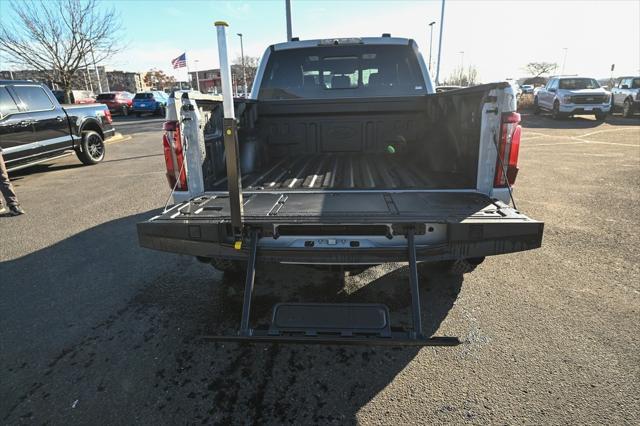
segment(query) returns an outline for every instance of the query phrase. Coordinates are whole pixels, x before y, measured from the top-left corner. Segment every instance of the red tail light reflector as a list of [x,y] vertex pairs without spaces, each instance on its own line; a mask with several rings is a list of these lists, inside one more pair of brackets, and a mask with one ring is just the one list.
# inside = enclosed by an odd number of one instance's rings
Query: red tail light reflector
[[518,159],[521,135],[522,130],[519,124],[521,120],[520,114],[513,112],[502,114],[500,129],[500,138],[498,142],[498,157],[496,163],[496,170],[494,180],[494,187],[506,187],[514,184],[518,173]]

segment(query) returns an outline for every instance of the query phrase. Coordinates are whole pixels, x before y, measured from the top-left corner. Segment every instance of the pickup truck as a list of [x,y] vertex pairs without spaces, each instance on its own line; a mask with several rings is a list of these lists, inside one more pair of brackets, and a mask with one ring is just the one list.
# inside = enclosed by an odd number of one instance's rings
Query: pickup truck
[[31,81],[0,80],[0,147],[3,151],[4,160],[9,171],[20,169],[65,155],[67,151],[74,150],[80,161],[87,165],[96,164],[104,159],[105,151],[104,140],[114,134],[111,115],[106,105],[94,104],[61,106],[49,88],[42,84]]
[[596,79],[590,78],[570,76],[551,77],[544,88],[540,88],[534,92],[534,113],[538,114],[543,110],[551,111],[552,117],[557,120],[577,114],[594,114],[597,121],[603,121],[611,109],[611,94],[604,88],[600,86]]
[[[340,266],[346,270],[358,270],[381,263],[409,261],[415,332],[420,316],[416,305],[418,262],[439,262],[453,273],[470,272],[488,256],[538,248],[541,244],[544,223],[531,219],[509,202],[516,177],[521,128],[514,89],[507,81],[438,93],[414,40],[385,36],[368,38],[294,41],[269,46],[262,57],[250,97],[231,103],[192,92],[170,100],[163,138],[168,180],[176,204],[137,226],[140,246],[193,256],[223,271],[246,271],[245,304],[249,303],[256,261]],[[293,306],[278,304],[269,334],[285,341],[285,333],[303,330],[300,325],[276,329],[277,318],[292,318],[306,315],[330,318],[349,316],[339,307],[326,311],[315,305]],[[257,339],[258,335],[243,322],[240,335]],[[236,124],[238,153],[230,143]],[[306,337],[321,334],[315,326],[303,333]],[[379,319],[387,315],[375,310],[366,314]],[[353,336],[353,330],[340,335]]]
[[621,77],[616,85],[611,90],[612,98],[611,102],[612,112],[616,109],[622,109],[623,116],[628,118],[633,116],[634,112],[640,111],[640,77],[636,76],[637,77],[628,76],[630,77]]

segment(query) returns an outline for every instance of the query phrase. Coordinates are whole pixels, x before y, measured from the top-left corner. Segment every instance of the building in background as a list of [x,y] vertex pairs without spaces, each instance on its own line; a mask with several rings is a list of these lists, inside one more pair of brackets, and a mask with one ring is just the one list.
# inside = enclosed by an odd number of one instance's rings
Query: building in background
[[145,89],[143,85],[142,75],[140,73],[121,71],[114,71],[107,71],[106,74],[110,91],[127,91],[133,93],[144,91]]
[[[205,70],[189,72],[190,78],[190,84],[194,89],[199,88],[202,93],[221,93],[221,82],[220,69],[208,69],[210,70]],[[199,81],[199,86],[198,85],[198,79]]]

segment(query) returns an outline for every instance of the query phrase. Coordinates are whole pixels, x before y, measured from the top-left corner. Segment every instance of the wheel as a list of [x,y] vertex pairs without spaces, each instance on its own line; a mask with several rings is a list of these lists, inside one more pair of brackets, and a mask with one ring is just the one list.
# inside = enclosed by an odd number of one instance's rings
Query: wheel
[[82,134],[82,139],[80,145],[80,149],[76,150],[76,155],[83,164],[88,165],[97,164],[103,160],[105,153],[105,146],[104,141],[100,134],[94,131],[84,131]]
[[123,116],[128,116],[128,112],[129,112],[128,108],[125,104],[125,106],[123,106],[121,111]]
[[604,121],[606,118],[606,113],[604,112],[597,112],[594,114],[597,121]]
[[242,261],[232,260],[217,258],[212,258],[209,263],[216,269],[222,272],[236,274],[244,274],[246,271],[246,262]]
[[164,105],[162,105],[158,108],[157,113],[158,115],[163,117],[167,114],[165,114],[166,110]]
[[141,117],[142,113],[138,112],[136,112],[136,117],[139,117],[137,118]]
[[624,102],[623,109],[623,114],[622,112],[623,117],[627,118],[631,118],[633,114],[633,109],[631,101],[628,99],[627,98]]
[[552,112],[552,118],[555,120],[559,120],[563,117],[559,110],[559,102],[556,100],[553,105]]
[[534,99],[534,113],[535,115],[539,115],[541,111],[538,103],[538,99],[537,95]]

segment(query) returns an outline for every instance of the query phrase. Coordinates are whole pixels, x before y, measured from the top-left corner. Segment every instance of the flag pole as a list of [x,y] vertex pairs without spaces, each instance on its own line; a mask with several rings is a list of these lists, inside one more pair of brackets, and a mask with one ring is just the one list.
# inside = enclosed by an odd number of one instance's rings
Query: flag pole
[[[185,51],[185,65],[187,72],[187,82],[189,86],[190,89],[191,87],[191,81],[189,69],[187,56],[186,53],[186,49]],[[182,84],[180,88],[182,91]]]

